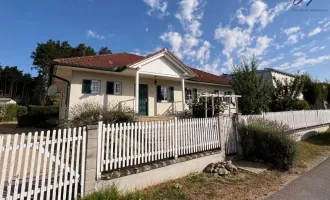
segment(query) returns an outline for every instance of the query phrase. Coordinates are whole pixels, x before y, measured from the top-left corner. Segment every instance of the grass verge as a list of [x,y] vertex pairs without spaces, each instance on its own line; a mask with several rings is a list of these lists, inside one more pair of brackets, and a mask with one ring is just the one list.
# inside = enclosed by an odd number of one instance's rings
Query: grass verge
[[192,174],[182,178],[164,183],[144,189],[144,190],[127,193],[120,193],[114,185],[105,191],[98,192],[84,198],[84,200],[141,200],[158,200],[197,199],[255,199],[265,197],[281,188],[288,180],[296,178],[300,174],[306,171],[314,161],[318,158],[330,155],[330,131],[328,131],[312,137],[307,140],[298,142],[298,150],[299,148],[298,158],[293,168],[288,172],[281,172],[274,170],[270,170],[261,174],[253,174],[240,170],[237,176],[230,176],[222,178],[216,177],[211,174],[200,173]]

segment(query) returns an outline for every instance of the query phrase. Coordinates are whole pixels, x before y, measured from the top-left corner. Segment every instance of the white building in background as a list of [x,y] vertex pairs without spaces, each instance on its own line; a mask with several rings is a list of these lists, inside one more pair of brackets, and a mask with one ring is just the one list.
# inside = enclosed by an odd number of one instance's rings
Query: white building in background
[[0,104],[16,104],[16,101],[15,101],[10,98],[0,98]]

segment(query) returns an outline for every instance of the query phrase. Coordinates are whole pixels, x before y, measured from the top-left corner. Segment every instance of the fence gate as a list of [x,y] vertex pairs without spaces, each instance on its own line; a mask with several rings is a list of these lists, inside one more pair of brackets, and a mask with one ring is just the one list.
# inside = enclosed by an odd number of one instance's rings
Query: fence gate
[[71,129],[56,130],[44,132],[44,131],[26,134],[4,135],[0,137],[0,198],[4,200],[43,199],[61,199],[65,200],[76,199],[79,195],[83,195],[84,172],[82,173],[85,161],[84,149],[86,144],[86,133],[85,128],[75,128]]

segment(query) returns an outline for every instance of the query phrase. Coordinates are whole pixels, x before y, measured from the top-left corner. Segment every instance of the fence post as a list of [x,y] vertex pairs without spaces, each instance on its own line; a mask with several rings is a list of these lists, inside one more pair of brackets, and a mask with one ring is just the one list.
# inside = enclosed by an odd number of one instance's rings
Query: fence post
[[293,130],[295,130],[295,122],[294,113],[292,109],[291,111],[293,122]]
[[224,119],[224,115],[223,117],[220,113],[217,118],[218,118],[218,125],[220,145],[221,153],[220,153],[222,158],[220,158],[224,160],[226,155],[226,151],[225,144],[226,146],[225,134]]
[[96,181],[100,173],[97,168],[98,168],[97,164],[98,160],[98,148],[98,141],[101,136],[100,134],[99,136],[99,131],[100,127],[97,125],[88,125],[87,128],[86,149],[86,163],[85,172],[81,172],[86,174],[85,175],[85,183],[84,194],[89,194],[95,191],[96,189]]
[[305,109],[304,111],[304,116],[305,128],[307,128],[306,116]]
[[177,159],[178,157],[178,119],[176,116],[174,119],[174,129],[175,145],[174,143],[175,147],[174,158]]

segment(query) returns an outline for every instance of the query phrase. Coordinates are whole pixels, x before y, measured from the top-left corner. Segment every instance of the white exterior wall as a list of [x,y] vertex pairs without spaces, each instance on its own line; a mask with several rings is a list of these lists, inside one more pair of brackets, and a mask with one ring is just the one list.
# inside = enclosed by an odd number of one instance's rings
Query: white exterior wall
[[[101,72],[73,71],[72,73],[70,97],[70,108],[77,104],[88,101],[89,102],[96,102],[102,105],[111,105],[112,107],[123,106],[127,106],[134,109],[134,92],[135,76],[124,76],[119,73],[107,74]],[[167,80],[157,79],[157,85],[174,87],[174,103],[166,102],[156,102],[157,96],[156,87],[154,83],[154,78],[148,78],[140,77],[139,83],[148,85],[148,116],[165,115],[171,115],[183,111],[182,104],[182,95],[181,80],[179,79]],[[82,83],[83,79],[94,80],[101,80],[100,94],[82,94]],[[186,82],[185,87],[188,88],[197,88],[198,90],[209,91],[219,90],[224,92],[228,91],[232,91],[232,87],[222,87],[220,86]],[[106,81],[122,82],[122,95],[106,95]]]

